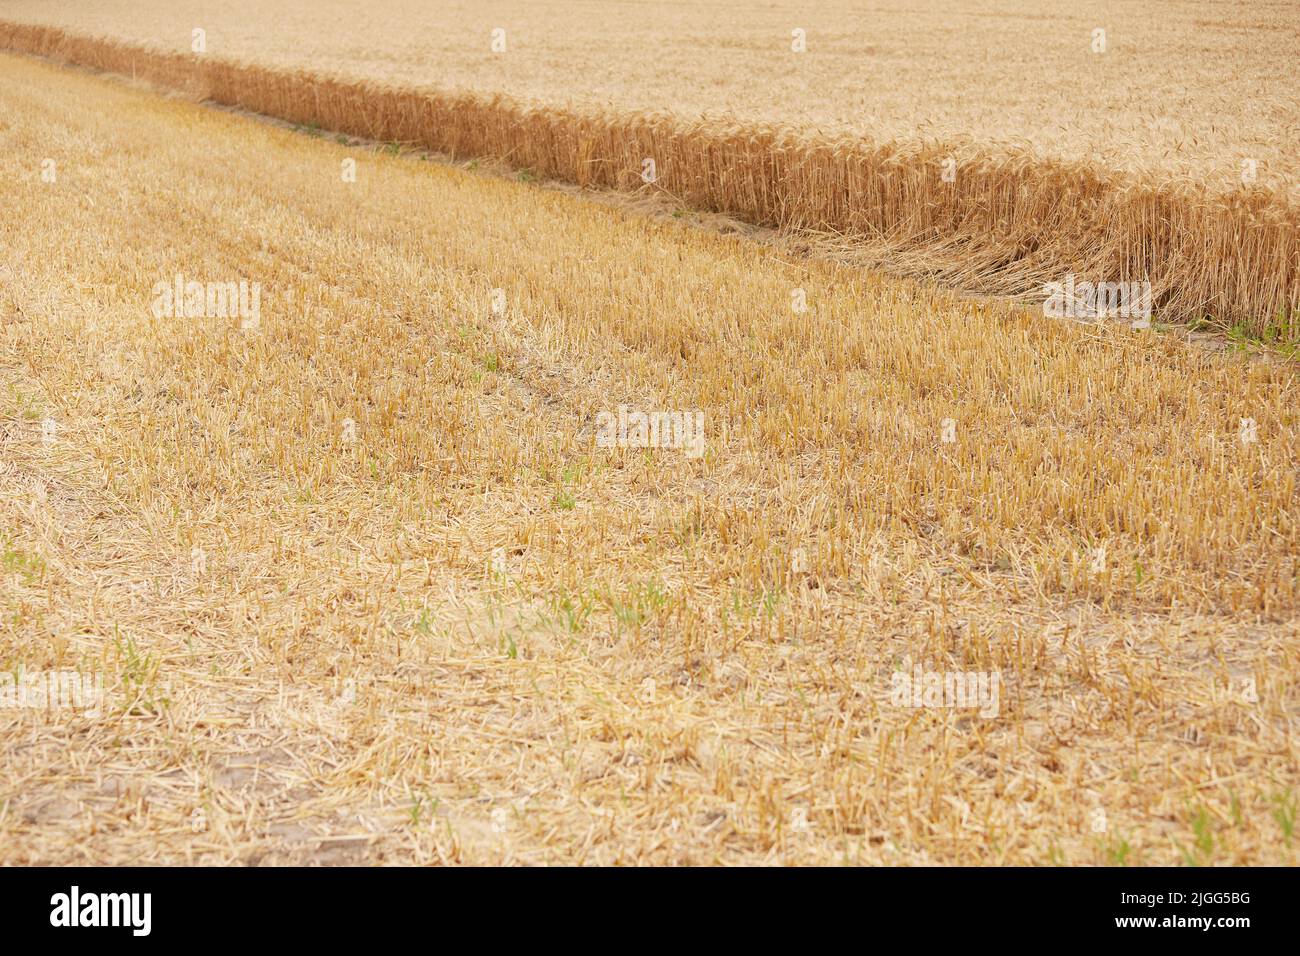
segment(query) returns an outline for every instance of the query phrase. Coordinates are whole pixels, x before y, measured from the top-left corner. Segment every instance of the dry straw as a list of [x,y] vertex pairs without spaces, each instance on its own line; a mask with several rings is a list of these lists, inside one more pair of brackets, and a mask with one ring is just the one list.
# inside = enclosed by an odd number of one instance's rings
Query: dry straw
[[[320,76],[76,35],[51,27],[0,22],[0,47],[121,74],[271,116],[374,139],[412,144],[457,157],[498,158],[539,175],[589,187],[640,189],[643,158],[654,157],[661,187],[693,208],[729,214],[761,225],[832,232],[867,241],[911,272],[924,272],[979,291],[1030,298],[1041,296],[1041,285],[1068,272],[1103,281],[1151,281],[1158,315],[1165,320],[1242,324],[1254,334],[1296,335],[1290,327],[1274,328],[1300,305],[1300,215],[1283,194],[1260,185],[1220,194],[1194,184],[1168,182],[1039,157],[1028,148],[991,150],[967,141],[874,144],[863,140],[815,140],[777,128],[689,125],[674,117],[642,114],[598,114],[526,107],[499,96],[451,95]],[[955,182],[944,182],[939,172],[949,155],[958,162]]]
[[[1295,783],[1300,777],[1300,382],[1289,364],[1214,353],[1167,336],[1041,320],[1008,302],[963,300],[943,291],[484,175],[371,154],[358,185],[342,184],[339,163],[360,150],[28,60],[0,56],[0,112],[18,176],[0,176],[1,243],[21,266],[0,273],[0,667],[103,673],[104,716],[0,708],[0,865],[21,864],[1105,864],[1296,865]],[[214,281],[244,277],[265,284],[260,328],[248,333],[236,319],[155,316],[151,289],[176,275]],[[593,425],[618,404],[705,412],[706,454],[596,445]],[[1000,672],[999,715],[897,704],[892,678],[911,661],[930,672]],[[59,166],[58,186],[40,183],[35,163],[48,152]]]

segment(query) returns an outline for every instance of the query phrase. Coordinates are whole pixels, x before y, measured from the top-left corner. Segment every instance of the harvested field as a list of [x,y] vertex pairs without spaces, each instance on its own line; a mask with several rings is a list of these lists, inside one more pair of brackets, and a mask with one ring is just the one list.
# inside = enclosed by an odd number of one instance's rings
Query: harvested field
[[[623,4],[444,6],[435,15],[390,4],[385,18],[367,17],[353,0],[318,5],[234,3],[218,16],[197,5],[113,2],[93,7],[7,1],[0,6],[1,45],[130,75],[307,125],[468,156],[506,159],[520,169],[582,185],[663,191],[688,207],[731,214],[762,225],[843,235],[880,265],[978,291],[1042,302],[1044,285],[1071,273],[1106,282],[1149,282],[1162,320],[1203,323],[1293,345],[1300,333],[1293,316],[1300,303],[1300,180],[1295,152],[1299,90],[1291,64],[1300,49],[1294,6],[1260,4],[1232,11],[1200,3],[1101,4],[1076,14],[1050,8],[1031,16],[1003,4],[963,3],[925,11],[908,2],[882,13],[827,3],[808,19],[806,52],[790,50],[795,8],[777,4],[757,12],[723,3],[671,8]],[[203,54],[188,52],[194,27],[206,30]],[[493,53],[491,33],[502,22],[504,50]],[[1094,52],[1093,29],[1107,30],[1104,52]],[[656,163],[653,187],[642,181],[647,159]]]
[[[0,55],[0,209],[0,315],[1,665],[103,673],[101,714],[0,709],[0,862],[921,863],[1295,864],[1300,595],[1295,366],[1107,324],[1060,323],[1006,301],[972,302],[941,291],[477,172],[341,144],[13,55]],[[625,405],[702,415],[701,444],[606,447],[603,417]],[[983,708],[919,705],[895,692],[915,672],[978,676],[1001,692]],[[201,282],[200,314],[226,284],[260,283],[259,305],[235,315],[190,314],[189,282]],[[178,276],[185,294],[159,308]]]

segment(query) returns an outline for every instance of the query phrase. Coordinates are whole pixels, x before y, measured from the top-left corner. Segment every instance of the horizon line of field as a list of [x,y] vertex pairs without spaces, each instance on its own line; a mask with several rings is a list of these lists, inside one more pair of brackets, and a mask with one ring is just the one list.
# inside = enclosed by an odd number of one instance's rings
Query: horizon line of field
[[582,114],[520,105],[505,98],[418,91],[225,60],[202,54],[171,53],[117,40],[75,35],[62,29],[0,20],[0,49],[121,75],[286,121],[383,142],[413,144],[451,157],[489,159],[572,185],[632,192],[652,183],[696,211],[723,213],[760,226],[841,234],[871,248],[892,265],[891,254],[907,255],[899,273],[927,276],[983,294],[1029,299],[1067,273],[1120,282],[1149,282],[1161,320],[1237,327],[1273,341],[1300,341],[1300,209],[1264,186],[1223,194],[1010,151],[999,153],[964,145],[812,141],[791,131],[757,127],[741,130],[687,125],[667,116]]

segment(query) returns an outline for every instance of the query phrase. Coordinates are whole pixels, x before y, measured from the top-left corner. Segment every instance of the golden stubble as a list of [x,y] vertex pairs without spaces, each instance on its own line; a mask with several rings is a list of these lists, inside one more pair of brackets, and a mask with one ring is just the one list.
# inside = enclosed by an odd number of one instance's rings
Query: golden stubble
[[[0,713],[0,844],[5,862],[1098,863],[1290,863],[1296,765],[1296,400],[1293,365],[1214,353],[1167,336],[1056,321],[1004,302],[976,301],[489,176],[330,143],[18,59],[4,58],[1,201],[4,248],[0,509],[6,529],[0,664],[103,670],[110,707],[104,718],[29,711]],[[999,671],[1005,687],[998,716],[893,705],[890,675],[912,661],[932,670]],[[706,453],[596,447],[596,414],[621,405],[705,412]],[[262,283],[261,326],[245,332],[237,319],[154,318],[152,287],[176,276]],[[41,182],[40,160],[54,153],[59,179]],[[1241,442],[1240,419],[1255,422],[1257,441]]]

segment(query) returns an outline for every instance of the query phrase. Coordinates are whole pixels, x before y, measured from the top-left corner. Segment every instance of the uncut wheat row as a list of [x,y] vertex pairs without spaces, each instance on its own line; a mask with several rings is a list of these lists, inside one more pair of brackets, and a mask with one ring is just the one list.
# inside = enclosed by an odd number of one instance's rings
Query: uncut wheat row
[[[1300,303],[1300,219],[1284,185],[1257,182],[1226,191],[1191,182],[1047,157],[1030,146],[990,146],[968,138],[876,142],[860,137],[814,136],[766,126],[686,122],[675,116],[528,107],[501,96],[444,94],[193,54],[167,52],[117,40],[79,36],[54,27],[0,22],[0,47],[112,72],[310,127],[435,150],[455,158],[494,158],[534,175],[596,188],[661,191],[688,208],[724,213],[760,225],[846,237],[897,270],[937,277],[966,289],[1042,302],[1044,285],[1074,273],[1094,281],[1150,282],[1156,312],[1162,321],[1208,323],[1291,345],[1296,335],[1292,314]],[[653,163],[653,183],[646,184],[647,163]]]

